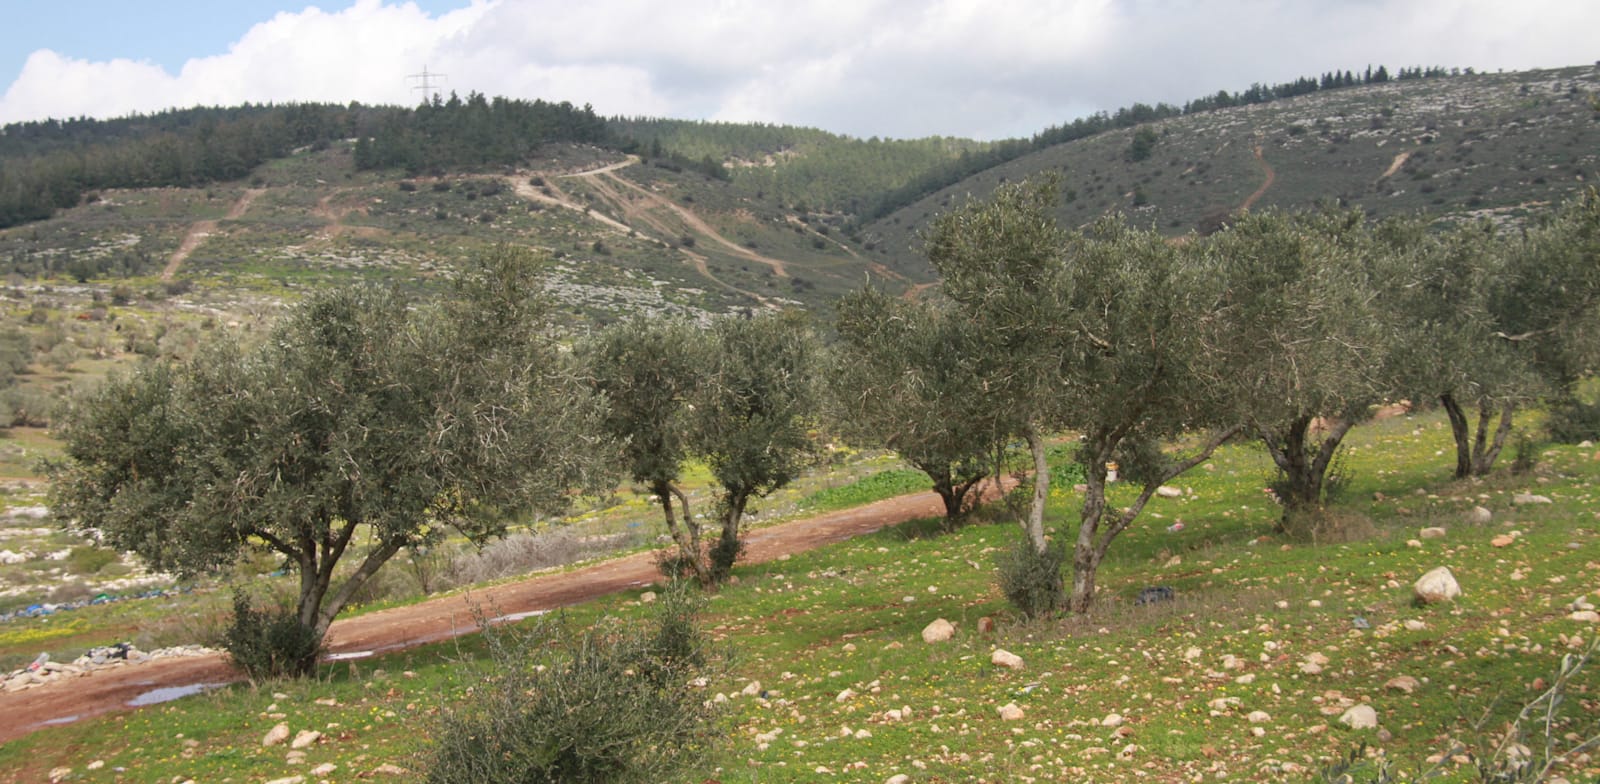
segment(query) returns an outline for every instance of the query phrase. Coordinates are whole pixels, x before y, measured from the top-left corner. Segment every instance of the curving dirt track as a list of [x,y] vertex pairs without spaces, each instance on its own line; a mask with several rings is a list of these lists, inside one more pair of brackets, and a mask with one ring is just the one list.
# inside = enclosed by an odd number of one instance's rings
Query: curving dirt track
[[[163,282],[172,280],[180,266],[219,225],[219,220],[202,220],[192,224],[178,248],[170,257],[160,277]],[[265,191],[261,188],[253,188],[245,190],[225,215],[225,220],[237,220],[244,215],[253,201]]]
[[[416,604],[336,621],[327,637],[328,652],[348,658],[353,654],[399,650],[476,631],[475,606],[504,616],[554,609],[655,582],[659,577],[653,551],[600,562],[566,572],[544,574],[465,595],[457,593]],[[11,741],[43,727],[136,708],[127,705],[135,697],[157,689],[203,684],[223,684],[241,680],[221,656],[172,659],[104,671],[19,692],[0,694],[0,743]],[[856,508],[752,530],[747,535],[743,564],[760,563],[876,531],[908,520],[943,515],[943,507],[936,493],[926,492],[897,497]],[[998,490],[993,482],[984,484],[984,496],[991,499]]]
[[1254,156],[1263,171],[1265,179],[1258,189],[1248,196],[1239,207],[1240,211],[1248,210],[1271,188],[1275,181],[1275,170],[1264,160],[1262,147],[1258,145],[1253,150]]

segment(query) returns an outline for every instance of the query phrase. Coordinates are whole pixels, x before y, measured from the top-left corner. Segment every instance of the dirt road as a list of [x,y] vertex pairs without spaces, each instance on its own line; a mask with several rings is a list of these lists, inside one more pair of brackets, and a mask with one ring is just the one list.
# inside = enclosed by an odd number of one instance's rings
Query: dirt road
[[[160,277],[161,281],[171,281],[181,265],[218,226],[219,220],[202,220],[192,224],[178,248],[170,257]],[[244,191],[239,198],[230,208],[224,219],[229,220],[237,220],[244,215],[253,201],[265,191],[260,188],[252,188]]]
[[[474,607],[506,616],[554,609],[655,582],[660,578],[653,553],[641,553],[593,564],[567,572],[544,574],[464,595],[452,594],[416,604],[336,621],[327,637],[328,651],[337,658],[353,658],[407,648],[476,631]],[[15,693],[0,694],[0,744],[18,738],[43,727],[136,708],[129,702],[158,690],[205,684],[223,684],[241,680],[221,656],[162,660],[100,672]],[[913,519],[941,515],[944,509],[936,493],[926,492],[889,499],[856,508],[752,530],[747,536],[744,564],[761,563],[865,534]],[[985,483],[986,496],[995,494],[994,484]]]
[[1262,147],[1258,145],[1253,148],[1253,154],[1264,174],[1264,180],[1257,190],[1248,196],[1239,207],[1239,211],[1247,211],[1272,187],[1275,181],[1275,170],[1264,160]]

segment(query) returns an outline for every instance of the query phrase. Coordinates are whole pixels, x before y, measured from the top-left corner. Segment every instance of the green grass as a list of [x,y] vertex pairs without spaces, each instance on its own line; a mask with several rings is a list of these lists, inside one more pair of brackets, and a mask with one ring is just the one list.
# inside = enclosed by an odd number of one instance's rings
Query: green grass
[[825,488],[811,493],[800,500],[797,505],[800,509],[821,512],[849,508],[905,494],[929,490],[931,486],[928,476],[920,471],[909,469],[892,469],[872,474],[844,485]]
[[[881,781],[899,772],[921,781],[1303,780],[1363,740],[1407,768],[1456,742],[1482,753],[1524,700],[1597,630],[1566,618],[1568,602],[1597,588],[1595,488],[1600,466],[1587,449],[1548,447],[1534,475],[1448,482],[1449,434],[1437,415],[1398,418],[1360,428],[1351,436],[1352,485],[1338,511],[1355,531],[1342,542],[1287,541],[1272,532],[1278,509],[1262,494],[1268,463],[1253,446],[1224,448],[1209,470],[1196,470],[1174,483],[1191,491],[1180,499],[1155,499],[1144,517],[1115,543],[1100,575],[1097,604],[1091,615],[1026,626],[1013,620],[993,584],[993,558],[1019,536],[1014,523],[994,505],[976,523],[944,535],[930,522],[913,523],[767,564],[738,568],[738,583],[713,596],[706,623],[737,654],[728,675],[707,686],[707,696],[727,695],[726,736],[715,777],[722,782]],[[149,779],[257,780],[290,775],[326,761],[339,765],[338,779],[391,763],[414,770],[428,743],[433,711],[475,687],[483,660],[480,640],[472,638],[332,667],[314,682],[234,687],[147,710],[51,728],[0,749],[0,769],[35,775],[65,764],[83,781],[111,781],[118,765]],[[1466,594],[1450,606],[1413,607],[1408,586],[1423,572],[1442,563],[1454,571]],[[279,720],[328,734],[299,765],[286,763],[282,749],[261,749],[260,736]],[[1592,706],[1600,675],[1591,668],[1573,683],[1569,715],[1556,734],[1599,732]],[[634,593],[572,609],[575,623],[640,613]],[[1370,702],[1390,740],[1336,722],[1347,702]],[[1069,490],[1053,494],[1048,518],[1056,537],[1069,535],[1078,497]],[[937,616],[958,624],[955,641],[927,646],[918,632]],[[1140,587],[1171,585],[1177,599],[1149,607],[1133,606]],[[988,664],[995,646],[1023,656],[1026,668],[1014,672]],[[1510,496],[1529,489],[1552,498],[1550,505],[1513,506]],[[1463,514],[1480,503],[1496,515],[1488,526],[1467,525]],[[1410,695],[1383,685],[1402,673],[1422,682]],[[1003,722],[995,711],[1010,702],[1026,711],[1022,721]],[[1445,540],[1420,540],[1416,531],[1431,524],[1448,528]],[[1319,675],[1300,668],[1313,652],[1330,660]],[[1591,761],[1566,772],[1575,782],[1600,773]],[[1467,769],[1447,761],[1445,782],[1470,780]],[[869,479],[817,494],[868,493]],[[1113,712],[1125,717],[1126,738],[1100,720]],[[993,636],[979,636],[976,622],[985,615],[999,621]],[[750,680],[760,680],[766,701],[738,694]],[[1507,548],[1490,544],[1494,535],[1519,532]],[[905,707],[911,716],[895,722],[887,712]]]

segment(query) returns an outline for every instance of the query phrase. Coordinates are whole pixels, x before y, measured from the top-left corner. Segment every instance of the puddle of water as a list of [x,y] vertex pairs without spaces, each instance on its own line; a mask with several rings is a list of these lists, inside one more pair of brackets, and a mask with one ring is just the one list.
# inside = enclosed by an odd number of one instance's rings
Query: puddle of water
[[62,725],[71,723],[76,721],[80,718],[77,714],[73,715],[50,719],[41,722],[42,725]]
[[359,659],[367,658],[373,656],[375,652],[370,650],[358,651],[331,654],[325,657],[324,661],[330,662]]
[[197,694],[207,690],[225,686],[225,683],[201,683],[181,686],[157,688],[143,693],[128,701],[126,705],[132,707],[140,707],[158,704]]
[[489,623],[494,624],[515,622],[523,620],[528,618],[541,616],[548,613],[550,610],[534,610],[530,611],[510,614],[498,616],[490,619]]

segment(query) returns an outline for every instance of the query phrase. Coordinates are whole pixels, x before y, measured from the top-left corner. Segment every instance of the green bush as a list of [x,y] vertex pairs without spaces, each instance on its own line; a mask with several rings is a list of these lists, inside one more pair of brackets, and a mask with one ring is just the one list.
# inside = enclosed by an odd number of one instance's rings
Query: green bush
[[106,566],[118,560],[118,556],[115,552],[90,545],[82,545],[72,548],[68,557],[68,569],[75,574],[92,574],[100,572]]
[[1001,552],[997,559],[999,585],[1008,602],[1028,620],[1048,617],[1057,613],[1066,605],[1062,569],[1065,562],[1065,549],[1058,544],[1051,544],[1044,553],[1037,552],[1029,541],[1024,539],[1011,549]]
[[476,689],[471,699],[443,714],[426,775],[428,782],[654,782],[683,779],[706,762],[720,734],[714,729],[715,710],[695,684],[709,658],[706,641],[694,618],[700,601],[680,587],[665,592],[653,628],[601,626],[577,633],[560,620],[542,623],[524,637],[485,627],[497,672],[488,687]]
[[233,597],[233,615],[223,634],[222,645],[234,663],[253,680],[287,677],[301,677],[313,674],[322,650],[321,639],[313,630],[302,625],[294,611],[285,607],[256,608],[244,592],[236,590]]
[[1550,406],[1546,426],[1550,439],[1556,443],[1575,444],[1583,441],[1600,439],[1600,403],[1589,403],[1574,397]]

